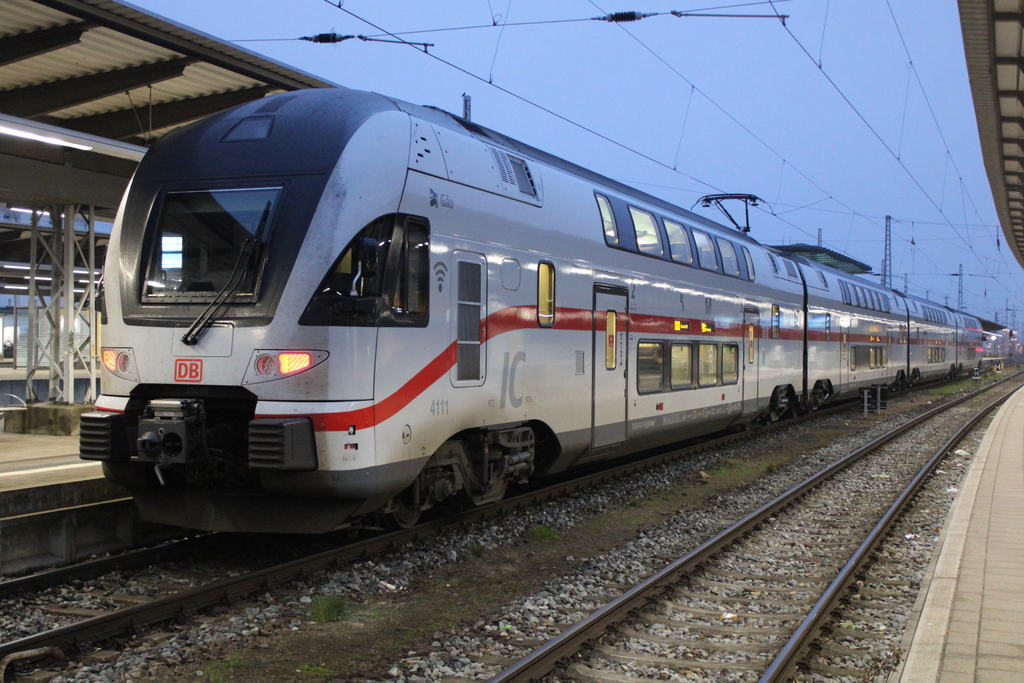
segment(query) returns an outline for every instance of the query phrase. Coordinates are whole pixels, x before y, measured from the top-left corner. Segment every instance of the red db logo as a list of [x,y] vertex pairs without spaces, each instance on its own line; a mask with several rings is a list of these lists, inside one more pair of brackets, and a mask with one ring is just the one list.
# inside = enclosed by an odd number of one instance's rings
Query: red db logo
[[203,362],[201,359],[176,359],[175,363],[174,378],[176,382],[202,382]]

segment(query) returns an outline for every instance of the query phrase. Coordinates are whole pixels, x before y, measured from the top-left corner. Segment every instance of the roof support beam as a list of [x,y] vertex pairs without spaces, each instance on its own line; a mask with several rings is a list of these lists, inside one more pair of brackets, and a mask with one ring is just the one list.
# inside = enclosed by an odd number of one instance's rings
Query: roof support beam
[[251,53],[232,45],[226,45],[209,36],[194,31],[175,23],[148,15],[137,8],[95,0],[36,0],[38,3],[97,24],[180,53],[193,56],[203,61],[278,87],[284,90],[293,90],[314,87],[331,87],[332,84],[264,58],[257,58]]
[[67,47],[78,43],[85,32],[95,25],[87,22],[79,22],[62,26],[17,34],[0,39],[0,67]]
[[186,57],[52,82],[4,91],[0,104],[0,113],[27,118],[33,118],[91,101],[180,76],[188,65],[194,62],[193,58]]
[[147,132],[197,119],[249,101],[262,98],[272,87],[266,86],[180,100],[106,113],[68,119],[52,120],[47,122],[73,130],[102,137],[119,140],[140,136],[145,137]]

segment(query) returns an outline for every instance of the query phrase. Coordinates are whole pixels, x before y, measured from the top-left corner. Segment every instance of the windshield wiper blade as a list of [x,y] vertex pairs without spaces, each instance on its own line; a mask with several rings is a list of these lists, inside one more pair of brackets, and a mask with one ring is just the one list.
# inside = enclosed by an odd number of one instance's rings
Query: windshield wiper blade
[[[193,322],[181,338],[182,343],[191,346],[198,343],[200,335],[213,323],[220,308],[239,288],[244,280],[244,276],[251,264],[251,257],[255,250],[255,246],[261,242],[261,237],[270,213],[272,201],[268,201],[262,215],[256,231],[253,237],[247,238],[243,244],[228,281],[206,308]],[[239,267],[243,262],[243,258],[245,262],[241,270]]]

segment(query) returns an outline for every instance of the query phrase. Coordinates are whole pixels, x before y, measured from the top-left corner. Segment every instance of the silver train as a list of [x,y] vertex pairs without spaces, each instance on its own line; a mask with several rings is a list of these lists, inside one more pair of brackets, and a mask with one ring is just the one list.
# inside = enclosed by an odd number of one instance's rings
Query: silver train
[[783,255],[733,230],[450,114],[368,93],[339,89],[291,92],[241,106],[171,134],[151,149],[135,174],[116,219],[106,262],[102,328],[103,394],[81,423],[81,458],[102,461],[106,478],[129,488],[146,520],[200,529],[318,533],[356,522],[407,526],[438,503],[482,504],[502,497],[509,485],[698,435],[812,409],[880,383],[895,388],[956,373],[980,361],[983,336],[977,319],[808,261]]

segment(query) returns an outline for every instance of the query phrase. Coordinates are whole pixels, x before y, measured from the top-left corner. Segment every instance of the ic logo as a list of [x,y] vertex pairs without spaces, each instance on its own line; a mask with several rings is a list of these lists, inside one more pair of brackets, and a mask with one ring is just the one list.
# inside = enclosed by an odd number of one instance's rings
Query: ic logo
[[430,195],[429,204],[432,207],[438,207],[438,196],[436,192],[432,189],[429,190]]
[[176,359],[174,371],[174,382],[201,382],[203,373],[203,363],[202,359]]

